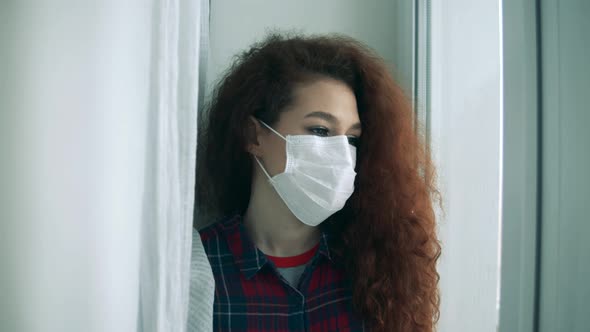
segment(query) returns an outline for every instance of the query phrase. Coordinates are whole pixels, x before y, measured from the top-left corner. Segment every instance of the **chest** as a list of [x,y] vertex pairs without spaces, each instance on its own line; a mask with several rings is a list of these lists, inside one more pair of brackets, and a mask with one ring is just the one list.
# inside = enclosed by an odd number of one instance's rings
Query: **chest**
[[238,272],[225,270],[223,275],[214,271],[216,282],[214,309],[214,331],[307,331],[311,332],[322,331],[364,331],[363,322],[353,313],[351,289],[343,273],[327,264],[313,265],[308,267],[303,273],[297,286],[290,285],[272,266],[265,266],[255,275],[248,279]]

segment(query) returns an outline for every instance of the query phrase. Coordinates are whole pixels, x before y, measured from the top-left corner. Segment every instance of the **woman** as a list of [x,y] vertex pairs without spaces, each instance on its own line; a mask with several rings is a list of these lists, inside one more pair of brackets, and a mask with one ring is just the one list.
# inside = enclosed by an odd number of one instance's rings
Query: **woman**
[[436,265],[440,252],[432,203],[436,191],[433,182],[433,166],[415,130],[411,105],[389,74],[382,60],[359,42],[343,36],[288,37],[273,33],[238,57],[214,90],[199,140],[197,197],[201,214],[220,216],[214,224],[199,231],[215,277],[214,331],[432,331],[439,314],[438,275]]

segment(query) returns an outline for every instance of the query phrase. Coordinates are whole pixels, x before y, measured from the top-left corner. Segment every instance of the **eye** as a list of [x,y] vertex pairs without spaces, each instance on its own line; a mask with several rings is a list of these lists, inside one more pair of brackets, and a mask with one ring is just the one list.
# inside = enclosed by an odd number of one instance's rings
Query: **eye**
[[347,136],[347,137],[349,144],[355,147],[358,147],[359,143],[359,137],[353,136]]
[[323,127],[310,127],[312,128],[308,128],[308,131],[313,134],[318,136],[322,136],[323,137],[328,136],[329,132],[329,131],[327,128]]

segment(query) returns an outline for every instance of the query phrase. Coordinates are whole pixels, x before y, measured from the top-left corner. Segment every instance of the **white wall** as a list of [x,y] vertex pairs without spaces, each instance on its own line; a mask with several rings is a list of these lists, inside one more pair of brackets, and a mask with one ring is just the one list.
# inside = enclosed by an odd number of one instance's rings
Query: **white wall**
[[[209,70],[207,74],[208,92],[211,88],[211,84],[217,80],[221,72],[227,68],[233,55],[244,50],[254,42],[263,38],[267,30],[277,28],[307,33],[327,33],[336,32],[349,35],[362,41],[374,49],[392,65],[397,67],[395,71],[403,82],[411,82],[411,59],[412,53],[410,37],[400,42],[401,37],[396,40],[396,36],[411,36],[411,23],[407,18],[411,15],[409,1],[370,0],[366,1],[350,0],[311,0],[289,1],[245,0],[213,0],[211,6]],[[403,20],[393,19],[400,11],[404,11]]]
[[500,15],[499,0],[449,0],[444,2],[432,1],[432,55],[431,118],[433,151],[439,168],[439,176],[445,211],[440,221],[440,233],[443,249],[440,266],[442,299],[440,332],[496,331],[498,313],[497,309],[498,281],[501,157],[501,72]]

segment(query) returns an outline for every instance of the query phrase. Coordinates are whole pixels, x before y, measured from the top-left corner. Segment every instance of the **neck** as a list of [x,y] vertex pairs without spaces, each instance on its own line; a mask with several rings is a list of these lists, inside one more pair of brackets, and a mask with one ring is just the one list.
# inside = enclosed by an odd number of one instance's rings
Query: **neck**
[[318,228],[306,225],[299,221],[291,212],[274,189],[268,182],[265,176],[255,171],[251,193],[250,202],[244,217],[244,224],[254,244],[263,252],[268,255],[280,257],[286,257],[298,255],[311,249],[318,243],[320,236],[320,232]]

